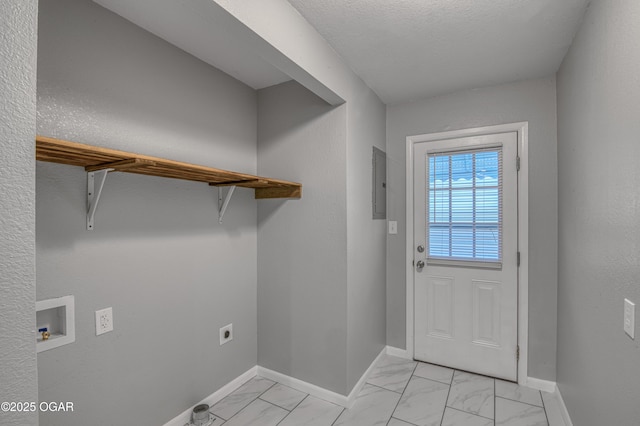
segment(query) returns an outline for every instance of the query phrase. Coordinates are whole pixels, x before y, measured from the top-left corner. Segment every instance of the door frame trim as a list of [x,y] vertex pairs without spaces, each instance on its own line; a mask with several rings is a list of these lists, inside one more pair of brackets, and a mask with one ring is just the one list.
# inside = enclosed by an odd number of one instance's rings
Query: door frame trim
[[528,377],[528,276],[529,249],[528,228],[529,219],[528,167],[528,122],[513,123],[410,136],[406,137],[406,287],[406,341],[407,355],[413,359],[415,353],[414,348],[414,289],[413,256],[414,252],[413,235],[414,208],[413,149],[416,143],[509,132],[517,132],[518,155],[520,159],[520,167],[518,178],[518,247],[520,253],[520,266],[518,270],[518,335],[517,339],[520,350],[520,356],[517,368],[518,383],[522,386],[526,384]]

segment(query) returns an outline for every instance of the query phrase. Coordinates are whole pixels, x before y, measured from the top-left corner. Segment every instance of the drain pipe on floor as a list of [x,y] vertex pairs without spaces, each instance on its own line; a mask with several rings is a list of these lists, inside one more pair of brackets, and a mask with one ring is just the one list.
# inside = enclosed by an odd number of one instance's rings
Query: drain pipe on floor
[[200,404],[193,408],[191,419],[191,423],[184,425],[186,426],[213,426],[216,419],[209,411],[209,404]]

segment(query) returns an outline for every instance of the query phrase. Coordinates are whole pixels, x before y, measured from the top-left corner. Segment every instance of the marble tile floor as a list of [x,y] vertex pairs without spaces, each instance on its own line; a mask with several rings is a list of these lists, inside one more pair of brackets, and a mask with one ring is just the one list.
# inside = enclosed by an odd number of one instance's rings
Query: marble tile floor
[[516,384],[443,367],[385,355],[374,369],[357,398],[353,407],[347,409],[267,379],[256,376],[209,409],[215,417],[214,426],[335,426],[563,426],[564,423],[554,410],[546,410],[545,404],[550,394],[522,387]]

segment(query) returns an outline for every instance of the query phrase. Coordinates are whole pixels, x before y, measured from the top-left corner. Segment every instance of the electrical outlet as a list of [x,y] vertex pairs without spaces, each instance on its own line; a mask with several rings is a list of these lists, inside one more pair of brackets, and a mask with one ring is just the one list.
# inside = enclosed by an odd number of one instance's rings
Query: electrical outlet
[[623,327],[625,332],[634,340],[635,316],[635,304],[626,298],[624,301],[624,323]]
[[229,324],[219,329],[220,335],[220,345],[222,345],[229,342],[229,341],[233,340],[233,324]]
[[112,308],[111,307],[96,311],[95,312],[96,336],[103,334],[107,332],[113,331],[113,315]]

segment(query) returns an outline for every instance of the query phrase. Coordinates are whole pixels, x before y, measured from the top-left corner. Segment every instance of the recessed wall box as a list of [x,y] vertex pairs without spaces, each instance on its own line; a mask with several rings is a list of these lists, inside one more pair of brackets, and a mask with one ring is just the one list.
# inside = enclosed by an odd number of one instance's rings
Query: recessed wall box
[[[36,301],[36,347],[38,353],[44,351],[75,342],[74,296],[71,295],[58,298]],[[43,332],[39,331],[45,329],[49,334],[48,338],[43,338]]]
[[386,219],[386,153],[373,146],[373,176],[372,185],[373,183],[372,192],[372,219]]

